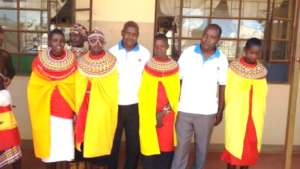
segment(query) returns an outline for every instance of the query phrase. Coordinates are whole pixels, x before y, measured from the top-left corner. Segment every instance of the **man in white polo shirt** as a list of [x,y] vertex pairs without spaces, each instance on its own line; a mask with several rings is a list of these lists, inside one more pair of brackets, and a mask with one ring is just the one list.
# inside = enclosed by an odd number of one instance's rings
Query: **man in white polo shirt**
[[117,44],[110,49],[109,52],[114,55],[117,59],[118,68],[119,72],[119,102],[118,123],[115,135],[113,148],[112,149],[111,158],[109,166],[109,169],[118,169],[118,163],[119,151],[122,133],[123,128],[125,128],[126,144],[126,156],[124,169],[136,169],[137,167],[140,150],[139,139],[139,125],[138,102],[138,92],[140,84],[143,69],[146,63],[150,58],[150,54],[147,49],[137,42],[139,34],[139,29],[138,24],[132,21],[125,22],[122,32],[122,40]]
[[182,54],[179,59],[180,74],[182,82],[181,93],[179,105],[179,114],[177,118],[176,127],[178,143],[172,165],[172,169],[185,169],[187,166],[191,140],[194,134],[195,139],[196,153],[193,169],[202,169],[205,161],[210,138],[213,127],[221,122],[224,108],[224,93],[228,64],[227,57],[217,48],[222,32],[221,28],[215,24],[210,24],[205,29],[199,43],[187,48]]

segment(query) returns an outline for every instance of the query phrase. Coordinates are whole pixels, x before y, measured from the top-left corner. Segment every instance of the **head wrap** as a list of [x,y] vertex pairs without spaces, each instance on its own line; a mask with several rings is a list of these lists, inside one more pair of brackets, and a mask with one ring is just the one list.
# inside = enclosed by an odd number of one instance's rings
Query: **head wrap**
[[88,30],[82,25],[78,23],[77,23],[72,26],[74,27],[71,27],[70,33],[82,34],[81,35],[85,38],[83,39],[87,40],[88,32]]
[[90,33],[88,37],[88,40],[90,44],[92,41],[96,39],[100,41],[102,45],[106,42],[105,39],[105,37],[103,33],[100,29],[96,28],[94,28]]

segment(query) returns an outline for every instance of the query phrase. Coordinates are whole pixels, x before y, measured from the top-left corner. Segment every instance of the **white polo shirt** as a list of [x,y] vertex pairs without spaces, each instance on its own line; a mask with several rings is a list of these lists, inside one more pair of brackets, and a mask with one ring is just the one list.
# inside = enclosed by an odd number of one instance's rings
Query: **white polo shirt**
[[150,52],[144,47],[140,44],[137,44],[132,50],[128,51],[123,47],[122,41],[120,41],[120,42],[111,48],[109,50],[110,53],[116,57],[117,61],[118,68],[119,74],[119,105],[127,105],[134,104],[138,103],[138,90],[139,90],[142,73],[143,70],[145,65],[150,58]]
[[226,80],[228,65],[228,61],[226,57],[218,48],[215,53],[206,60],[202,53],[200,44],[196,44],[183,51],[183,52],[179,59],[178,64],[179,62],[180,75],[182,82],[181,93],[179,105],[179,110],[186,113],[199,114],[207,115],[216,114],[218,109],[218,85],[226,85]]

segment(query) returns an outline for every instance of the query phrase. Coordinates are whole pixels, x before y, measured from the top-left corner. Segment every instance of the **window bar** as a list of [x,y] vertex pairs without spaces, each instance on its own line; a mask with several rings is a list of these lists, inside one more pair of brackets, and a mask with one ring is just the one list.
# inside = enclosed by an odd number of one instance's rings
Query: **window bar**
[[[211,24],[212,16],[213,10],[212,12],[213,4],[213,0],[210,0],[210,11],[208,19],[208,24]],[[221,2],[221,1],[220,0],[220,2]],[[204,1],[204,3],[205,3],[205,2]],[[206,16],[206,18],[207,18],[207,17]]]
[[241,57],[239,56],[240,44],[241,46],[240,41],[240,34],[241,22],[242,4],[242,0],[239,0],[239,5],[238,20],[238,25],[237,32],[238,30],[237,35],[237,41],[236,54],[236,58]]
[[[180,5],[179,20],[179,34],[178,32],[179,37],[178,46],[178,51],[179,49],[178,53],[180,56],[181,50],[181,43],[182,29],[182,20],[183,16],[182,18],[183,12],[183,0],[180,0]],[[178,58],[180,57],[179,55]]]
[[273,18],[275,5],[275,0],[272,0],[271,10],[271,14],[269,18],[270,18],[269,21],[270,28],[269,39],[268,37],[269,43],[269,48],[268,46],[269,50],[268,48],[269,52],[269,55],[268,62],[273,60],[272,47],[272,41],[273,43],[272,39],[273,33],[272,35],[273,29],[273,24],[274,16]]
[[20,58],[21,46],[20,42],[21,44],[20,37],[21,39],[20,35],[20,31],[19,33],[20,27],[20,10],[18,10],[20,7],[20,0],[17,0],[17,10],[16,8],[17,12],[17,31],[18,29],[17,36],[18,41],[17,44],[17,53],[16,57],[17,55],[16,60],[16,71],[19,72],[20,72],[20,68],[22,65],[20,63]]
[[50,10],[51,6],[51,0],[47,0],[47,11],[48,9],[47,17],[48,19],[47,20],[48,24],[47,22],[48,26],[48,31],[50,31],[50,26],[51,26],[50,22],[51,18],[51,8]]
[[267,9],[267,20],[266,24],[267,23],[265,28],[265,32],[264,39],[265,37],[264,43],[263,58],[262,58],[264,62],[266,62],[270,60],[271,45],[272,27],[272,21],[271,17],[273,9],[272,11],[271,8],[271,0],[268,0]]
[[[292,0],[289,0],[288,11],[288,19],[292,19],[293,17],[294,12],[293,7],[293,6],[297,4],[293,2],[296,2]],[[292,32],[294,32],[293,29],[294,28],[292,24],[292,22],[288,22],[287,31],[287,39],[290,40],[292,36]],[[292,47],[291,43],[288,43],[287,59],[291,60],[291,56],[292,54],[291,49],[292,51]]]
[[90,5],[89,18],[89,31],[93,30],[92,29],[93,21],[93,0],[90,0]]

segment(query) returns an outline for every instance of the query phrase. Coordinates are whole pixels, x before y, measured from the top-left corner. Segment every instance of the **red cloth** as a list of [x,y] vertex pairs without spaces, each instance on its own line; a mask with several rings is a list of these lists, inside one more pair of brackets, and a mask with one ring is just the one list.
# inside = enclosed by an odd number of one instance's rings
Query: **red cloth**
[[81,106],[79,111],[77,121],[76,119],[75,136],[76,143],[83,143],[84,139],[85,126],[86,126],[87,115],[89,104],[89,100],[91,87],[91,83],[92,82],[88,81],[87,87],[83,102]]
[[89,57],[94,60],[96,60],[101,58],[107,53],[103,50],[97,55],[93,55],[90,53]]
[[257,147],[257,142],[256,131],[253,119],[252,118],[252,101],[253,91],[253,87],[252,85],[249,94],[250,99],[249,100],[249,114],[247,124],[246,132],[244,142],[244,147],[242,157],[242,159],[239,159],[231,154],[230,153],[229,151],[225,150],[222,155],[221,159],[227,163],[228,163],[232,165],[244,166],[255,165],[259,155]]
[[12,111],[11,106],[12,105],[7,105],[9,106],[0,106],[0,113],[5,113],[11,111]]
[[20,135],[17,127],[15,128],[7,130],[4,130],[0,131],[0,151],[3,151],[11,148],[15,146],[20,145]]
[[61,95],[58,89],[56,88],[55,88],[52,94],[51,99],[51,115],[59,117],[68,119],[72,119],[73,117],[73,112],[70,106],[69,105]]
[[245,66],[251,68],[255,68],[257,65],[257,63],[254,63],[250,64],[252,63],[247,63],[245,57],[241,57],[240,59],[240,63]]
[[[174,151],[175,147],[174,146],[173,138],[174,118],[174,112],[172,111],[163,117],[163,125],[161,128],[157,128],[157,132],[160,149],[161,152],[167,152]],[[168,105],[168,99],[163,84],[160,82],[159,81],[158,87],[157,106],[157,112],[161,112],[163,108],[167,103]]]

